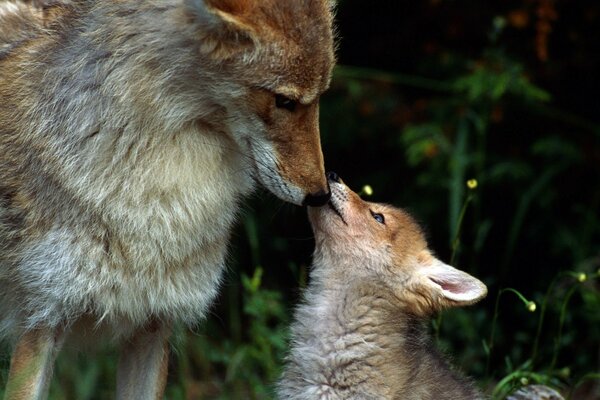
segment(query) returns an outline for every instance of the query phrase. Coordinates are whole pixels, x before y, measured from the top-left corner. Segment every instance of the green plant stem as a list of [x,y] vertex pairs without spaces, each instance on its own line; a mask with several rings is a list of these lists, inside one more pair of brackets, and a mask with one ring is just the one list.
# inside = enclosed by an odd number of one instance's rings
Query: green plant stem
[[539,317],[536,331],[536,335],[534,340],[534,344],[532,350],[531,358],[532,366],[533,368],[537,356],[539,345],[539,340],[541,336],[541,332],[544,320],[549,296],[553,289],[555,283],[557,279],[558,274],[552,281],[547,290],[542,303],[540,311],[540,317]]
[[516,385],[511,385],[506,391],[506,386],[511,382],[517,379],[524,378],[530,379],[537,383],[542,382],[545,380],[543,376],[539,374],[533,372],[523,371],[519,369],[508,375],[498,382],[494,389],[492,393],[492,399],[497,400],[504,399],[511,391]]
[[459,229],[459,224],[460,204],[464,194],[466,177],[467,157],[467,140],[469,132],[469,123],[467,117],[461,117],[458,122],[456,142],[453,147],[452,153],[449,165],[450,170],[449,195],[449,230],[451,245],[455,235]]
[[545,294],[541,307],[540,311],[540,315],[536,331],[536,336],[535,338],[531,356],[531,363],[532,367],[533,367],[538,354],[540,337],[545,317],[548,301],[551,294],[558,279],[568,274],[568,271],[560,271],[552,280]]
[[490,366],[492,351],[495,335],[496,325],[498,316],[499,306],[500,297],[504,290],[500,290],[497,295],[495,304],[491,330],[490,339],[488,343],[488,350],[486,364],[486,377],[489,377],[490,370]]
[[[469,191],[469,193],[465,199],[458,218],[456,231],[452,243],[452,250],[450,262],[450,265],[454,266],[455,261],[458,250],[460,243],[460,235],[465,214],[469,204],[473,198],[473,193]],[[443,314],[444,313],[440,312],[437,317],[435,325],[434,324],[436,342],[439,342],[439,336],[441,328],[443,318]]]
[[451,256],[450,265],[454,266],[455,261],[459,245],[460,245],[460,235],[464,218],[467,208],[469,204],[473,198],[473,194],[469,193],[466,198],[463,205],[458,218],[457,227],[454,238],[452,242],[452,251]]
[[561,343],[564,320],[565,319],[567,306],[570,299],[578,287],[578,284],[574,284],[569,290],[566,295],[562,305],[561,310],[559,322],[559,327],[557,337],[555,343],[553,355],[549,370],[551,375],[554,370],[557,361]]
[[[479,118],[472,117],[475,121],[479,120],[479,123],[475,122],[474,125],[478,134],[476,137],[476,146],[477,150],[474,165],[475,172],[474,176],[481,177],[485,175],[485,169],[487,153],[487,134],[492,106],[490,104],[485,110]],[[479,230],[481,225],[482,207],[485,203],[483,197],[483,191],[477,191],[477,198],[472,207],[471,216],[472,214],[472,226],[477,227],[478,233],[474,236],[478,239],[475,242],[474,251],[471,251],[471,261],[469,265],[473,267],[478,267],[477,256],[481,248],[476,246],[477,241],[480,240],[480,235]],[[474,272],[478,272],[476,269]]]
[[486,376],[489,377],[491,356],[493,351],[493,345],[495,337],[495,333],[499,309],[500,298],[503,293],[507,292],[511,292],[515,294],[522,301],[526,304],[529,302],[521,293],[516,290],[512,288],[504,288],[498,291],[495,305],[491,331],[490,335],[490,339],[488,345],[488,353],[486,363]]

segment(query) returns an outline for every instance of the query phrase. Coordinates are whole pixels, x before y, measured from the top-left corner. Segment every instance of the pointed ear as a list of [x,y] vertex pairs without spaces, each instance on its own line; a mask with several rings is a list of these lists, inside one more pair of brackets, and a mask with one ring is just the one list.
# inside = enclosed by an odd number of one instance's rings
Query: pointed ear
[[433,299],[438,299],[441,307],[463,306],[475,303],[487,295],[487,288],[482,282],[468,274],[442,262],[434,257],[430,257],[426,264],[420,266],[419,271],[423,276],[425,284]]
[[223,56],[229,55],[233,52],[247,49],[254,44],[255,32],[251,25],[244,21],[244,16],[248,11],[251,5],[249,0],[185,0],[187,8],[190,13],[201,37],[201,49],[207,53],[217,53]]

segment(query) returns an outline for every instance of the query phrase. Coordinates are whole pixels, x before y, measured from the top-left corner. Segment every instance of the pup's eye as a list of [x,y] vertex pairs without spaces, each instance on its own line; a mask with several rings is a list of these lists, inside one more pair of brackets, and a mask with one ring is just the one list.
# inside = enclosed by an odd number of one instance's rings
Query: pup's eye
[[382,224],[385,224],[385,219],[384,215],[379,213],[374,213],[373,211],[369,211],[371,212],[371,214],[376,221]]
[[296,107],[297,103],[298,102],[282,95],[276,95],[275,98],[275,103],[277,108],[283,108],[289,111],[294,111]]

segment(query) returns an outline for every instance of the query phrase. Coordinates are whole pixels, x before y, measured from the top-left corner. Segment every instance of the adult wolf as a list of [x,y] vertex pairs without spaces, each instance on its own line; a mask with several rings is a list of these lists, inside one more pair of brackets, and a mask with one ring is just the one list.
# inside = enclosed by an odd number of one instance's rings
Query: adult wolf
[[118,398],[137,399],[161,398],[165,383],[169,325],[175,320],[192,324],[202,318],[215,295],[223,267],[228,238],[241,199],[252,191],[256,181],[284,200],[297,204],[321,205],[330,198],[319,141],[318,97],[328,86],[334,59],[330,0],[96,0],[23,2],[0,0],[0,336],[16,338],[7,391],[8,399],[45,398],[55,355],[66,337],[106,331],[126,343],[119,364],[117,386]]

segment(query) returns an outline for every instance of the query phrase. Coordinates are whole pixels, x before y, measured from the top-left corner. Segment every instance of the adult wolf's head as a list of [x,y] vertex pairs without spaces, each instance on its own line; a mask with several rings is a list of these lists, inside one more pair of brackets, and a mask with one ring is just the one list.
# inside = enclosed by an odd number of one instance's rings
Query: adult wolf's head
[[318,98],[329,85],[334,60],[331,0],[186,0],[199,45],[199,52],[205,67],[216,75],[207,78],[215,82],[211,88],[218,96],[225,113],[226,128],[242,151],[252,158],[255,177],[278,197],[296,204],[323,205],[329,198],[329,189],[325,175],[319,135],[318,116]]

